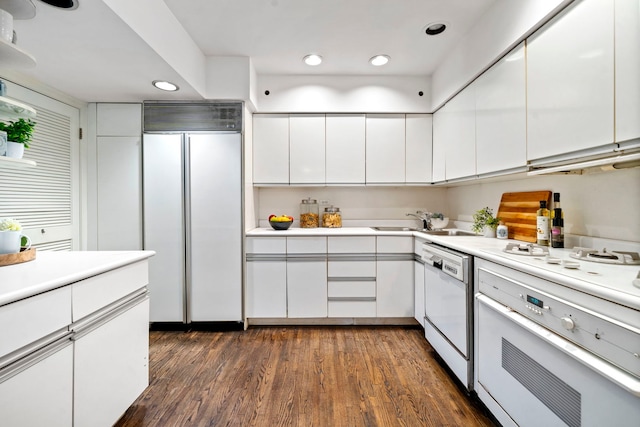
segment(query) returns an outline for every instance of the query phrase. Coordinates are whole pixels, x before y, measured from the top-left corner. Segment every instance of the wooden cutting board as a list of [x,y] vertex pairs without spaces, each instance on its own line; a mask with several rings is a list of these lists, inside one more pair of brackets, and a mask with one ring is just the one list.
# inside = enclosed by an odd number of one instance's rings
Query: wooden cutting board
[[497,214],[497,217],[501,219],[508,228],[508,237],[512,239],[528,242],[536,242],[536,214],[541,200],[546,200],[548,209],[551,207],[551,203],[552,191],[533,191],[531,192],[523,192],[503,193]]

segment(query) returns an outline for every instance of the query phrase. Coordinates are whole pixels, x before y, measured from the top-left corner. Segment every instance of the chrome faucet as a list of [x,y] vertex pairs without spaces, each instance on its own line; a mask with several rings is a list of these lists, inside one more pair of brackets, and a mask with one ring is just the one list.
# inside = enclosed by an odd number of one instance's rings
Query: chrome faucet
[[430,218],[430,213],[421,211],[416,211],[416,213],[406,213],[406,216],[411,216],[421,221],[422,221],[424,231],[425,230],[432,230]]

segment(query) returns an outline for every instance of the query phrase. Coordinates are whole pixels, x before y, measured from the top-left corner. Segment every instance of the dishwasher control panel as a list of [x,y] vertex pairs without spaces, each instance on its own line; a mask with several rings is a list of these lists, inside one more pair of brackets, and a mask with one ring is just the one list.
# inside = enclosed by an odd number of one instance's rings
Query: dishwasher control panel
[[463,254],[446,250],[428,243],[425,243],[422,248],[422,260],[426,263],[461,281],[466,283],[469,277],[468,273],[469,257]]

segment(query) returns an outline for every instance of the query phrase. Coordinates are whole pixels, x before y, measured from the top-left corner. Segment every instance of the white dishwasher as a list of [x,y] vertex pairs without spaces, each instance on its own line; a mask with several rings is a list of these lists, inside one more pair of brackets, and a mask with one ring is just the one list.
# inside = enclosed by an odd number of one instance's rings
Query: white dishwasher
[[470,392],[473,388],[472,333],[472,292],[470,279],[472,258],[467,255],[426,242],[422,248],[422,258],[425,263],[425,337],[455,375]]

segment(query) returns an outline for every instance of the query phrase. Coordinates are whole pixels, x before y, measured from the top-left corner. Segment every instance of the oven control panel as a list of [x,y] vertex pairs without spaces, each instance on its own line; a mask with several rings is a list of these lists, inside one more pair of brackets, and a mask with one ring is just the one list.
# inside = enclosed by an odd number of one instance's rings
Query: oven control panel
[[498,271],[484,267],[476,269],[478,291],[483,294],[563,337],[614,363],[640,378],[640,360],[637,356],[640,351],[640,330],[634,327],[605,317],[571,302],[536,288],[533,283],[527,283],[527,275],[523,273],[515,274],[501,265]]

